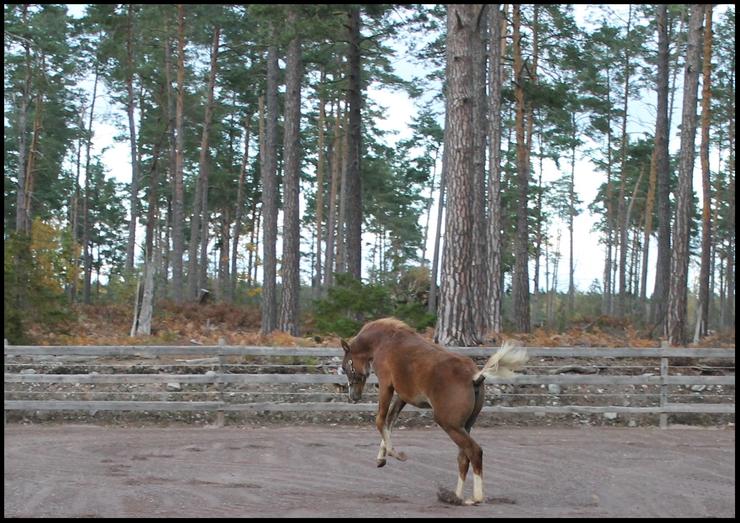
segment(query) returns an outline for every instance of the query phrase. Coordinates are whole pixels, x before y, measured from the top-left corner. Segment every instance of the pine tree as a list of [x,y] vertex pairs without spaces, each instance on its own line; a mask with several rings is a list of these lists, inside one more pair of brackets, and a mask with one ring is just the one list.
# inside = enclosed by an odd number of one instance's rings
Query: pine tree
[[516,214],[515,263],[512,288],[513,302],[513,322],[518,332],[529,332],[530,328],[528,257],[528,224],[527,219],[529,172],[528,148],[525,139],[525,104],[524,81],[524,63],[522,58],[521,41],[521,7],[517,3],[513,7],[513,39],[515,90],[516,120],[515,126],[516,138],[517,191]]
[[701,129],[701,148],[700,153],[702,176],[702,225],[701,248],[701,264],[699,282],[699,311],[696,331],[699,336],[706,336],[708,332],[709,308],[709,288],[712,234],[711,229],[711,206],[709,156],[709,135],[710,117],[711,78],[712,38],[712,5],[708,3],[705,7],[705,21],[703,47],[702,68]]
[[470,305],[473,299],[471,263],[473,259],[473,197],[476,190],[470,173],[473,168],[474,125],[473,98],[476,94],[473,81],[474,76],[473,49],[479,36],[479,16],[483,7],[479,4],[456,5],[452,4],[447,7],[447,98],[448,128],[445,134],[445,149],[447,153],[446,182],[448,191],[445,227],[445,240],[442,259],[441,294],[435,340],[442,344],[468,346],[478,344],[476,329]]
[[346,251],[347,272],[357,279],[361,279],[362,247],[361,231],[363,210],[362,201],[362,194],[360,174],[361,170],[362,134],[361,126],[362,110],[362,95],[360,35],[361,19],[359,7],[351,7],[347,13],[348,49],[347,61],[348,65],[348,97],[347,101],[348,119],[348,126],[345,175],[346,183]]
[[289,6],[287,14],[287,24],[293,34],[288,45],[286,64],[286,87],[284,133],[284,215],[282,272],[283,288],[280,324],[281,330],[295,336],[299,334],[300,248],[299,190],[302,151],[300,142],[301,98],[301,85],[303,73],[300,36],[298,32],[298,24],[299,14],[297,6]]
[[701,42],[704,7],[700,4],[693,4],[690,8],[689,31],[684,74],[684,91],[681,130],[681,141],[678,185],[672,247],[671,268],[671,284],[669,294],[666,335],[671,345],[679,345],[687,342],[686,324],[687,320],[687,296],[690,224],[692,188],[692,178],[694,159],[694,145],[696,129],[696,109],[698,85],[702,49]]
[[[262,151],[261,168],[263,188],[262,193],[263,239],[263,258],[262,315],[261,330],[262,334],[268,334],[277,328],[276,264],[277,219],[278,215],[277,158],[277,131],[278,109],[277,103],[278,77],[278,51],[276,43],[268,46],[267,55],[266,112],[265,141],[261,145]],[[273,24],[271,28],[271,40],[275,42],[276,34]]]
[[485,330],[500,333],[502,329],[502,284],[501,261],[502,252],[501,221],[502,217],[500,188],[501,184],[501,141],[502,123],[501,113],[503,73],[502,63],[505,47],[505,21],[500,4],[489,5],[489,32],[490,36],[489,67],[489,112],[488,116],[489,132],[489,161],[488,204],[489,227],[487,233],[487,296],[485,324]]

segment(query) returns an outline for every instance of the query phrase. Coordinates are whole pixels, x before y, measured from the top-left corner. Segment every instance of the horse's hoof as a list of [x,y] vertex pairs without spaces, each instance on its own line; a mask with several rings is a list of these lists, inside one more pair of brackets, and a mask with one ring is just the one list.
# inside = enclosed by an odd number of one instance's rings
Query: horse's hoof
[[467,506],[476,506],[480,504],[482,502],[480,501],[476,501],[472,499],[468,499],[464,501],[463,504]]
[[377,466],[378,468],[382,467],[386,465],[386,459],[378,459],[377,462]]
[[398,460],[402,461],[402,462],[407,460],[408,459],[407,455],[404,452],[400,451],[402,452],[398,452],[397,456],[396,456]]

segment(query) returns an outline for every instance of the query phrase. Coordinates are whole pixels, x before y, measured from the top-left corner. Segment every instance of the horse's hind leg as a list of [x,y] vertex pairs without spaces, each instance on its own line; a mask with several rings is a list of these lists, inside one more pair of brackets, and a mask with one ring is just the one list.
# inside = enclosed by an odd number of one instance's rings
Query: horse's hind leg
[[475,401],[473,411],[465,423],[465,430],[469,433],[478,417],[479,414],[482,409],[485,397],[485,391],[484,384],[480,384],[474,387],[474,393]]
[[390,438],[393,424],[406,403],[397,396],[393,396],[389,406],[385,410],[381,406],[381,400],[384,399],[382,393],[379,399],[379,408],[378,415],[376,419],[376,425],[382,436],[379,450],[377,458],[377,466],[382,468],[386,463],[386,455],[390,455],[402,461],[407,460],[406,455],[402,452],[397,452],[393,449]]
[[466,479],[470,463],[469,459],[462,448],[460,448],[457,459],[458,463],[458,469],[459,471],[457,487],[455,492],[457,497],[460,499],[463,499],[463,493],[464,483]]
[[[393,427],[401,411],[406,404],[397,394],[392,400],[386,420],[386,425],[389,439],[392,432]],[[402,461],[407,459],[405,453],[401,452],[396,453],[389,444],[389,448],[392,456]]]
[[[463,493],[464,483],[466,479],[470,464],[470,460],[466,454],[462,447],[460,447],[458,458],[458,467],[459,473],[456,494],[459,499],[463,499]],[[482,384],[474,388],[475,396],[475,402],[473,411],[465,423],[465,431],[469,434],[471,429],[475,422],[482,408],[484,399],[484,392]],[[482,490],[482,481],[478,480],[480,484],[480,489]],[[474,482],[477,481],[474,475]],[[482,500],[482,492],[480,497]]]
[[447,426],[440,424],[459,448],[458,461],[459,469],[458,486],[456,493],[461,500],[462,498],[462,489],[468,468],[468,464],[472,464],[474,480],[474,492],[472,500],[473,503],[479,503],[483,501],[482,464],[482,449],[470,436],[466,429],[461,427]]

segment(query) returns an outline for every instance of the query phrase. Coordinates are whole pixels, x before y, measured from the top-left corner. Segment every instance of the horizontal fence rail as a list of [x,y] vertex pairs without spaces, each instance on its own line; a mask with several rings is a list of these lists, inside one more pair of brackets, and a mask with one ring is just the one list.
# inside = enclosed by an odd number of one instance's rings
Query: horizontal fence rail
[[[270,383],[281,384],[347,384],[346,376],[331,374],[218,374],[214,375],[196,374],[40,374],[13,374],[5,373],[5,383],[45,383],[128,384],[163,383],[176,382],[194,384],[265,384]],[[691,385],[695,384],[714,385],[735,385],[735,376],[624,376],[602,375],[593,376],[573,375],[517,375],[510,378],[486,378],[486,384],[546,385],[551,384],[570,385],[574,384],[597,385]],[[377,383],[377,378],[371,374],[365,383],[372,384]]]
[[[354,412],[375,412],[378,405],[371,403],[336,403],[314,402],[290,403],[263,402],[236,404],[229,404],[216,401],[192,402],[162,401],[134,401],[130,402],[110,401],[69,401],[63,400],[49,401],[15,400],[6,402],[6,410],[77,410],[89,412],[108,411],[204,411],[305,412],[335,411]],[[597,406],[515,406],[511,407],[493,406],[484,406],[481,411],[493,413],[528,413],[545,412],[561,414],[574,413],[606,413],[615,412],[638,414],[683,413],[699,413],[730,414],[735,412],[734,404],[671,404],[661,407]],[[417,411],[427,410],[408,405],[404,410]],[[9,402],[13,407],[8,407]]]
[[[206,346],[5,346],[5,394],[20,392],[7,390],[7,384],[89,386],[115,384],[130,386],[153,385],[199,385],[215,387],[218,400],[208,401],[90,400],[4,399],[4,410],[47,411],[79,411],[93,413],[104,411],[164,412],[187,411],[217,412],[222,422],[224,412],[374,412],[377,408],[376,403],[349,403],[341,401],[266,402],[256,401],[247,403],[225,400],[226,386],[276,385],[297,386],[346,385],[346,377],[335,373],[343,353],[341,348],[231,346],[222,345]],[[659,405],[645,406],[605,405],[527,405],[513,406],[485,405],[482,412],[494,413],[597,414],[601,413],[660,414],[661,426],[666,426],[668,413],[734,414],[734,366],[735,350],[725,348],[613,348],[525,347],[530,358],[530,368],[512,378],[490,378],[485,383],[500,385],[536,385],[541,387],[579,385],[628,386],[659,386]],[[611,360],[617,358],[651,358],[660,360],[660,374],[644,373],[640,375],[610,375],[597,373],[613,364],[597,365],[586,361],[582,367],[568,366],[542,374],[529,374],[542,369],[534,364],[537,358],[579,358]],[[668,386],[732,386],[732,403],[669,403]],[[54,368],[66,361],[79,361],[84,360],[101,358],[124,361],[132,359],[155,359],[155,362],[117,365],[139,373],[53,373]],[[730,367],[697,367],[714,374],[720,369],[732,369],[732,375],[669,375],[669,360],[676,358],[733,360]],[[228,364],[225,359],[235,357],[288,358],[292,360],[309,357],[325,359],[325,364]],[[8,369],[24,365],[16,363],[20,359],[29,359],[34,362],[54,362],[48,373],[24,370],[8,373]],[[454,347],[447,350],[477,358],[487,358],[500,349],[487,347]],[[315,373],[234,373],[229,370],[259,365],[270,370],[316,369]],[[211,368],[202,374],[163,372],[161,368],[176,365]],[[176,364],[163,362],[176,356],[187,359],[175,359]],[[367,381],[370,385],[378,382],[372,374]],[[91,364],[90,368],[103,367],[107,364]],[[168,394],[159,390],[149,394]],[[410,411],[422,410],[408,405]],[[149,372],[140,372],[148,366]],[[74,367],[79,363],[67,363]]]
[[[35,355],[72,356],[86,356],[155,357],[167,355],[233,356],[268,356],[273,357],[288,356],[342,357],[344,351],[340,348],[317,347],[280,347],[207,345],[197,346],[143,346],[139,345],[123,346],[9,346],[5,347],[5,356],[31,356]],[[577,357],[596,358],[677,357],[702,358],[735,358],[734,349],[720,348],[636,348],[632,347],[612,348],[530,347],[519,347],[526,350],[530,357]],[[491,347],[448,347],[447,350],[473,357],[489,357],[500,349]]]

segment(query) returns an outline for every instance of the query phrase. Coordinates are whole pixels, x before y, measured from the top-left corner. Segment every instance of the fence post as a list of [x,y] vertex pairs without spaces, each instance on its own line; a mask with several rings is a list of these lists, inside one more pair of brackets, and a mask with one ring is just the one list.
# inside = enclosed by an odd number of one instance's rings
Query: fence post
[[[668,404],[668,386],[666,383],[666,379],[668,375],[668,357],[662,357],[661,360],[660,370],[661,374],[660,397],[660,407],[663,408]],[[667,413],[661,413],[659,417],[659,427],[662,429],[667,429],[668,425],[668,417]],[[669,344],[665,341],[661,342],[661,348],[666,348]]]
[[[219,368],[217,378],[217,386],[219,394],[219,399],[222,404],[224,404],[224,382],[223,378],[224,372],[223,360],[224,356],[222,352],[219,352],[218,357],[218,366]],[[225,417],[223,408],[217,409],[216,418],[216,427],[222,427],[225,425]],[[218,343],[219,346],[225,346],[225,338],[219,338]]]
[[[7,414],[5,408],[4,409],[4,428],[7,424]],[[4,341],[4,348],[6,348],[9,344],[7,338],[5,338]],[[5,352],[4,354],[4,363],[5,361]]]

